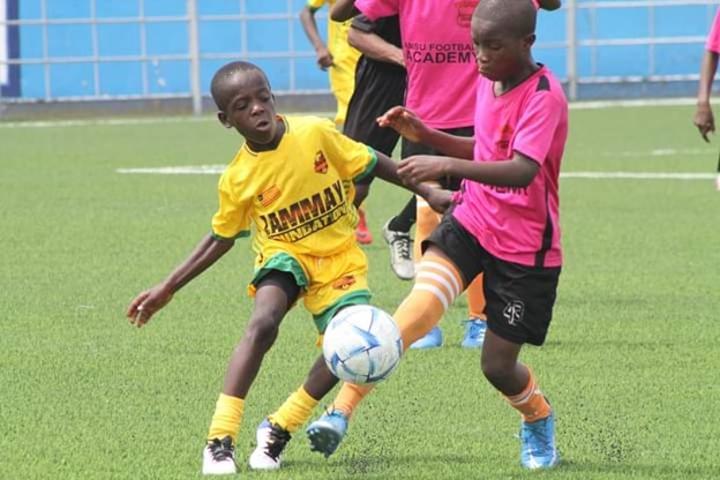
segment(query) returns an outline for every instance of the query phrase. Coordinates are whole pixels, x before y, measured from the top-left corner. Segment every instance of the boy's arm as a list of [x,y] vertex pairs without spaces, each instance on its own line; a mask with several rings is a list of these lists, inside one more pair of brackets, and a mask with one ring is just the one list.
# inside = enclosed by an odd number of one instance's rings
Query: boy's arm
[[516,151],[512,159],[492,162],[469,162],[463,159],[423,155],[414,156],[401,161],[398,167],[398,174],[406,184],[414,184],[447,176],[467,179],[485,184],[508,187],[526,187],[531,183],[540,168],[539,164],[530,158]]
[[163,281],[150,289],[140,293],[131,303],[126,313],[130,319],[130,323],[140,327],[147,323],[154,314],[165,306],[172,298],[173,294],[194,278],[207,269],[233,247],[234,240],[219,239],[210,234],[204,237],[192,253]]
[[718,53],[714,52],[710,50],[706,50],[701,64],[700,79],[697,97],[697,108],[695,113],[693,122],[698,129],[703,139],[709,143],[708,133],[715,131],[714,118],[710,103],[710,99],[713,80],[718,67]]
[[330,11],[330,16],[333,21],[342,22],[347,20],[360,13],[358,9],[354,5],[354,0],[338,0],[332,7]]
[[315,12],[318,10],[306,5],[301,11],[299,17],[304,30],[307,37],[315,49],[318,66],[323,70],[325,70],[333,65],[333,58],[322,39],[318,30],[315,18]]
[[402,136],[411,142],[420,143],[442,152],[447,156],[469,160],[473,159],[474,141],[473,137],[460,137],[427,127],[413,112],[401,106],[392,108],[376,120],[381,127],[389,127],[394,129]]
[[355,48],[368,57],[375,60],[399,65],[404,67],[404,60],[402,50],[394,45],[384,40],[379,36],[371,31],[367,31],[357,27],[353,24],[348,33],[348,43]]
[[398,170],[398,165],[390,158],[381,152],[376,151],[377,161],[375,168],[371,173],[373,177],[378,177],[390,183],[404,188],[425,198],[433,209],[442,213],[450,206],[452,196],[451,192],[433,187],[427,184],[406,182],[401,177]]

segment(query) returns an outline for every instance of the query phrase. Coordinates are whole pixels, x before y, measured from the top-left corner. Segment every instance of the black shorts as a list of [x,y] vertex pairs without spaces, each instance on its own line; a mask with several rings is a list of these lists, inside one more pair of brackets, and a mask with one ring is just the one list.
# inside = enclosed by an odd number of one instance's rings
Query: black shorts
[[[402,158],[406,158],[415,155],[444,155],[443,152],[434,149],[423,144],[411,142],[403,138],[402,143]],[[446,129],[439,129],[442,131],[449,134],[464,137],[472,137],[474,134],[474,128],[471,126]],[[438,180],[442,188],[456,191],[460,189],[461,179],[448,176]]]
[[486,302],[485,312],[490,330],[505,340],[518,344],[529,343],[535,345],[543,345],[552,316],[561,267],[531,267],[502,260],[487,252],[473,235],[469,232],[450,214],[446,214],[436,229],[422,244],[423,253],[432,244],[441,250],[450,258],[462,275],[466,287],[479,273],[484,273],[483,286]]
[[377,126],[376,119],[392,107],[403,104],[406,84],[406,76],[404,70],[386,72],[377,68],[375,64],[361,60],[357,65],[355,89],[349,103],[343,133],[353,139],[369,146],[391,157],[400,135],[394,129]]

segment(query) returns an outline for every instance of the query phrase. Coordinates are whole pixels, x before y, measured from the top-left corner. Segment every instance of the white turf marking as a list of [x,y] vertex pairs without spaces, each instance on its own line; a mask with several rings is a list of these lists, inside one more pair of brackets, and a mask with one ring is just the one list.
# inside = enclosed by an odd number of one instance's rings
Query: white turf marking
[[[98,126],[116,126],[140,124],[153,124],[190,122],[215,120],[212,115],[197,116],[183,116],[140,118],[89,119],[40,121],[18,121],[0,122],[0,129],[7,128],[44,128]],[[661,98],[659,99],[628,100],[588,101],[571,102],[568,107],[573,110],[598,109],[621,107],[647,107],[680,106],[695,105],[696,99],[692,98]],[[306,114],[332,117],[334,113],[311,112]]]
[[717,150],[711,149],[686,149],[664,148],[657,148],[649,151],[630,151],[608,152],[602,152],[602,155],[608,157],[645,157],[649,156],[654,157],[673,156],[677,155],[686,156],[700,156],[709,155],[717,153]]
[[[560,174],[561,178],[580,179],[628,179],[651,180],[703,180],[714,179],[717,174],[713,173],[664,172],[601,172],[564,172]],[[226,167],[225,165],[201,165],[199,166],[185,166],[150,168],[123,168],[115,170],[117,173],[126,174],[154,174],[175,175],[198,174],[208,174],[217,175],[222,173]]]

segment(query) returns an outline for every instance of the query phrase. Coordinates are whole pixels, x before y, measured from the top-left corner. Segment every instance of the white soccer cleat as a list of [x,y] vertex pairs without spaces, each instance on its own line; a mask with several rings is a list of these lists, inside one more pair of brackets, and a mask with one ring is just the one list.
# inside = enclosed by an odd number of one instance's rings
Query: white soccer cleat
[[402,232],[390,230],[389,226],[390,220],[383,226],[383,237],[390,247],[391,261],[391,267],[398,278],[405,280],[412,280],[415,275],[415,266],[412,257],[412,246],[413,242],[408,232]]
[[227,436],[221,440],[216,438],[208,442],[203,451],[203,458],[202,475],[224,475],[237,473],[237,469],[234,457],[234,448],[231,437]]
[[249,465],[252,470],[275,470],[280,468],[281,464],[281,454],[291,437],[290,433],[276,425],[271,424],[269,420],[265,419],[258,427],[256,433],[257,446],[249,458]]

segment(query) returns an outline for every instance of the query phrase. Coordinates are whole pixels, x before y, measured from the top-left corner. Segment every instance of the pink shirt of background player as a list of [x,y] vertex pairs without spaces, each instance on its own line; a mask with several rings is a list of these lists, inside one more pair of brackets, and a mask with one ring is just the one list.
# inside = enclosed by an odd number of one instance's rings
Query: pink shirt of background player
[[709,33],[706,44],[706,50],[708,50],[716,53],[720,53],[720,11],[719,9],[714,18],[710,33]]
[[446,129],[471,126],[473,122],[475,99],[475,86],[477,82],[477,70],[469,23],[478,0],[356,0],[355,6],[371,20],[392,15],[399,15],[405,61],[408,77],[408,81],[405,106],[415,112],[429,127]]
[[495,95],[492,81],[481,76],[478,83],[475,122],[474,162],[489,162],[511,159],[516,151],[537,162],[541,167],[528,187],[500,187],[464,180],[460,191],[456,196],[458,203],[453,212],[454,217],[471,233],[488,252],[500,259],[528,266],[556,267],[562,265],[559,218],[559,172],[568,130],[568,106],[561,85],[546,67],[542,67],[523,83],[500,96]]

